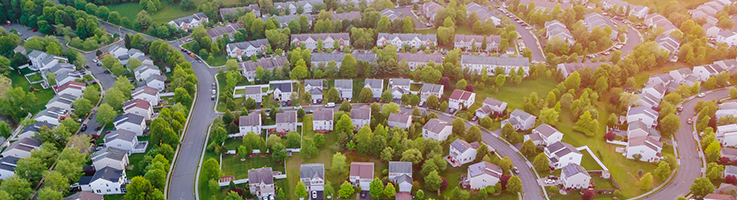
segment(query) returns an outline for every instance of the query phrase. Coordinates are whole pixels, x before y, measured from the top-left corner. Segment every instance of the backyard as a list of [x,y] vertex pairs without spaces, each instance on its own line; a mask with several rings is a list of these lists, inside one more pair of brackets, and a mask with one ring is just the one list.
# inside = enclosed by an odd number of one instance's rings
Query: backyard
[[11,72],[9,77],[12,82],[12,87],[22,87],[25,91],[29,91],[30,87],[40,90],[35,92],[36,100],[33,105],[31,109],[31,113],[34,114],[38,113],[40,111],[45,109],[45,106],[48,102],[51,99],[55,96],[55,92],[50,88],[46,89],[42,89],[41,84],[35,84],[31,85],[25,78],[24,76],[15,72]]

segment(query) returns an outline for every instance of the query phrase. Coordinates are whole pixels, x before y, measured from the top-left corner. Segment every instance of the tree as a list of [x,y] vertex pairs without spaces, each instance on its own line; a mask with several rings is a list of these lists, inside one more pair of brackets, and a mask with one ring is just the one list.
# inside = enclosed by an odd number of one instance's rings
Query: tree
[[533,165],[538,172],[544,172],[545,170],[549,170],[549,161],[547,157],[544,153],[539,153],[535,158],[533,164]]
[[11,131],[11,127],[4,121],[0,122],[0,137],[6,138],[5,139],[10,137],[12,133]]
[[354,187],[349,182],[345,181],[340,187],[339,193],[341,197],[346,198],[352,195],[355,191]]
[[453,135],[463,136],[466,131],[465,122],[460,118],[455,118],[452,122],[452,131]]
[[516,194],[522,191],[522,185],[521,180],[520,178],[516,176],[512,176],[507,182],[506,186],[506,190],[511,193]]
[[475,125],[469,128],[465,135],[465,140],[468,142],[480,142],[482,137],[482,133],[479,127]]
[[495,82],[496,86],[501,87],[503,86],[506,80],[506,76],[503,74],[498,74],[495,79]]
[[696,178],[690,187],[690,193],[697,197],[702,197],[713,192],[714,191],[714,187],[707,177],[699,177],[701,178]]
[[[345,172],[346,163],[345,165],[346,156],[340,153],[341,152],[336,152],[333,156],[332,160],[331,171],[335,171],[339,174]],[[342,191],[342,187],[341,185],[341,189]]]
[[384,185],[382,181],[378,178],[374,178],[371,182],[370,184],[370,188],[369,193],[371,196],[372,197],[377,199],[381,197],[381,195],[384,190]]
[[31,112],[31,110],[36,101],[36,96],[32,93],[26,92],[26,90],[20,87],[16,87],[6,92],[4,97],[0,97],[0,113],[13,116],[17,118],[24,117],[27,113]]
[[105,103],[98,107],[97,112],[96,121],[99,123],[104,125],[111,124],[114,119],[117,115],[117,112],[110,106],[106,103]]
[[384,189],[383,194],[390,198],[394,197],[396,192],[396,188],[395,188],[393,183],[391,182],[389,182]]
[[504,175],[505,174],[509,174],[509,171],[513,168],[513,164],[511,160],[508,156],[506,156],[500,161],[499,161],[498,165],[502,170]]
[[308,195],[305,184],[302,181],[298,181],[295,190],[295,194],[297,197],[304,198],[308,196]]
[[357,76],[357,72],[356,67],[357,63],[354,57],[350,54],[346,54],[343,59],[343,62],[341,62],[340,72],[343,78],[353,78]]
[[[243,198],[235,191],[230,191],[226,197],[225,200],[243,200]],[[281,187],[279,190],[281,191]]]
[[105,95],[104,96],[105,103],[112,107],[115,110],[120,110],[122,107],[125,100],[125,96],[118,88],[114,87],[109,89],[108,89]]
[[653,178],[652,174],[649,172],[644,175],[644,176],[640,178],[640,186],[642,190],[649,190],[652,188]]
[[431,95],[427,98],[426,103],[427,108],[432,109],[437,109],[437,108],[439,105],[439,99],[435,95]]
[[91,110],[94,106],[90,101],[84,98],[81,98],[74,100],[73,104],[75,109],[74,110],[75,114],[79,115],[80,116],[85,116],[90,113]]
[[581,78],[579,73],[577,72],[579,71],[575,71],[572,73],[565,79],[564,84],[568,90],[573,89],[577,91],[581,84]]
[[461,89],[461,90],[465,89],[468,84],[466,80],[464,79],[462,79],[456,83],[456,87],[457,89]]
[[155,200],[164,199],[163,194],[160,190],[155,188],[151,185],[149,181],[142,176],[137,176],[132,178],[130,184],[127,185],[127,191],[123,199],[150,199]]
[[661,132],[665,136],[670,136],[674,134],[679,130],[681,126],[680,117],[679,117],[673,113],[670,113],[665,117],[660,120],[660,124]]
[[394,99],[394,97],[390,90],[386,90],[382,93],[381,100],[381,101],[385,103],[390,102]]
[[535,144],[531,141],[533,140],[528,140],[524,142],[521,147],[520,150],[521,153],[526,156],[530,156],[534,154],[537,150]]
[[593,200],[595,198],[596,194],[593,190],[587,190],[583,191],[582,199],[585,200]]
[[419,149],[414,148],[406,150],[402,154],[402,158],[400,159],[401,161],[410,162],[417,164],[423,160],[423,158],[422,154]]
[[204,178],[209,179],[219,179],[221,174],[220,165],[217,160],[213,159],[215,158],[211,158],[206,161],[205,162],[202,167]]
[[599,125],[597,120],[593,120],[590,111],[585,111],[583,115],[581,115],[575,125],[574,130],[578,130],[585,133],[588,136],[592,136],[598,131],[599,127]]
[[[361,89],[358,100],[361,103],[369,103],[372,101],[373,97],[373,93],[370,88],[364,87],[365,88]],[[347,55],[349,55],[348,53]]]
[[83,92],[83,98],[88,100],[92,103],[96,104],[99,100],[100,96],[100,91],[95,87],[86,87]]
[[426,186],[427,189],[431,191],[435,191],[439,190],[442,182],[443,182],[442,178],[438,173],[437,171],[432,171],[426,176],[424,178]]
[[723,177],[722,174],[724,170],[725,167],[714,162],[712,162],[707,165],[706,173],[706,177],[707,177],[712,180],[717,180],[722,178]]
[[44,187],[43,189],[39,190],[37,199],[40,200],[52,200],[61,199],[64,197],[63,196],[62,192],[48,187]]
[[540,121],[543,123],[551,125],[556,125],[558,121],[559,116],[559,112],[555,110],[557,109],[551,108],[543,108],[540,112]]

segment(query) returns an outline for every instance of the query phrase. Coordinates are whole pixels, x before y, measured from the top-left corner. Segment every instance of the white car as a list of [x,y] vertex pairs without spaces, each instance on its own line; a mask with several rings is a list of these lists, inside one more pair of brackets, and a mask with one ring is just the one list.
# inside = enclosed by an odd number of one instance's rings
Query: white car
[[705,93],[699,93],[697,96],[700,98],[704,97],[705,95]]
[[93,59],[93,61],[94,63],[98,63],[100,61],[97,59]]

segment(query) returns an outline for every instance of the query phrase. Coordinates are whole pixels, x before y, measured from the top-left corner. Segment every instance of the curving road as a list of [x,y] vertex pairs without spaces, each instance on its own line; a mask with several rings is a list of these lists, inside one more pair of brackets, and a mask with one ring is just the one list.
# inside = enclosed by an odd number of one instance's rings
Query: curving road
[[722,98],[729,97],[729,93],[727,89],[721,89],[723,90],[716,91],[706,94],[706,96],[702,98],[694,98],[683,103],[683,110],[680,115],[681,121],[681,129],[677,132],[675,136],[677,143],[680,167],[673,179],[669,184],[659,191],[645,198],[651,200],[672,199],[676,199],[677,197],[686,195],[689,191],[690,186],[695,179],[701,176],[702,166],[702,161],[700,157],[701,153],[698,149],[692,127],[686,123],[689,118],[693,117],[695,113],[693,108],[699,100],[709,101]]

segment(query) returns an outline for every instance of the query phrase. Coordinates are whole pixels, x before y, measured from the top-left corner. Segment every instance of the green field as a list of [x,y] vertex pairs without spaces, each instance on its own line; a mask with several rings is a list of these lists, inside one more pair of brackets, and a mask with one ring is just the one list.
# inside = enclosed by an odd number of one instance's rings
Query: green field
[[40,111],[45,109],[45,106],[48,102],[51,99],[55,96],[55,92],[51,88],[47,89],[42,89],[40,84],[29,85],[31,84],[26,80],[24,76],[15,72],[11,72],[9,77],[12,82],[12,87],[21,87],[27,92],[31,86],[34,88],[41,90],[36,92],[35,91],[36,100],[31,109],[31,113],[34,114],[38,113]]

